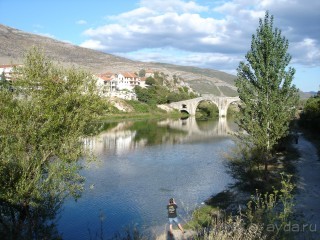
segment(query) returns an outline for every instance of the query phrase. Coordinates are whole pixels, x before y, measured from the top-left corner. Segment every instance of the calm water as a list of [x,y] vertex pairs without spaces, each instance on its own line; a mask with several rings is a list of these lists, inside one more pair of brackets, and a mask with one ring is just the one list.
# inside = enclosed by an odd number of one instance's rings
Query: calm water
[[110,129],[91,139],[86,139],[86,146],[96,154],[99,161],[88,164],[82,173],[86,178],[86,189],[81,197],[77,202],[71,199],[67,201],[64,205],[59,222],[58,229],[63,235],[63,239],[95,239],[103,235],[104,239],[109,239],[117,232],[122,232],[127,228],[138,227],[141,231],[154,232],[164,231],[167,223],[166,205],[169,198],[174,197],[179,207],[178,211],[183,224],[188,218],[192,210],[200,205],[208,197],[225,189],[233,180],[226,172],[225,160],[224,156],[233,144],[233,140],[228,133],[232,127],[232,123],[227,123],[225,119],[207,122],[197,122],[193,117],[185,120],[168,120],[159,122],[151,121],[129,122],[113,124]]

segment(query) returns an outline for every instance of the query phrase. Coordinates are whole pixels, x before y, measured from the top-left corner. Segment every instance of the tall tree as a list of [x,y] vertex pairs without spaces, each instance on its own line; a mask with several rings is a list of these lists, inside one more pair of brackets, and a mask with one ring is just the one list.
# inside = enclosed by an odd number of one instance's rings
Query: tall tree
[[239,138],[245,142],[248,146],[258,152],[267,173],[268,163],[275,147],[279,140],[287,134],[290,121],[294,116],[299,98],[298,91],[292,82],[295,72],[294,68],[288,67],[291,57],[287,52],[289,44],[287,39],[281,35],[281,30],[273,27],[273,17],[266,11],[264,20],[260,19],[256,34],[252,36],[251,49],[247,52],[246,57],[247,62],[240,62],[237,72],[236,84],[241,101],[239,114],[237,120],[237,124],[245,133],[239,135]]
[[[14,91],[0,91],[0,213],[0,233],[6,233],[9,239],[34,239],[34,219],[29,219],[35,214],[43,211],[48,205],[48,212],[52,207],[52,203],[59,203],[70,194],[76,197],[81,193],[83,180],[78,171],[81,167],[78,161],[85,153],[81,140],[86,134],[87,128],[95,116],[104,112],[104,102],[96,93],[96,86],[91,74],[75,68],[65,69],[55,64],[38,49],[34,49],[26,54],[24,65],[17,69],[16,78],[13,83]],[[24,227],[27,222],[31,224],[25,230]]]

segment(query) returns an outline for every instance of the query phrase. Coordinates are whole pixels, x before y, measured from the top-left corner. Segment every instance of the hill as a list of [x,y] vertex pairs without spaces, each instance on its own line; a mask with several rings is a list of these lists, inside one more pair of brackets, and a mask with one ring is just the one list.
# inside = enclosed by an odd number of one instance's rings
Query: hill
[[[46,55],[64,65],[74,65],[88,70],[93,73],[114,72],[114,73],[126,71],[130,71],[137,72],[141,69],[152,69],[172,76],[175,75],[180,77],[186,82],[196,91],[202,94],[213,94],[219,96],[237,96],[236,88],[234,85],[235,76],[221,71],[187,66],[182,66],[162,63],[144,62],[136,61],[90,49],[84,48],[43,36],[25,32],[0,24],[0,40],[1,44],[0,53],[0,64],[22,63],[23,55],[33,46],[42,47]],[[300,92],[300,96],[303,98],[311,97],[309,93]]]
[[64,65],[74,65],[88,70],[93,73],[114,72],[133,71],[137,72],[141,69],[152,69],[166,74],[179,76],[195,90],[200,93],[208,93],[218,95],[233,96],[237,95],[234,85],[235,76],[216,70],[191,67],[160,63],[149,63],[130,60],[125,58],[85,48],[74,45],[43,36],[25,32],[0,24],[0,40],[1,44],[0,53],[0,64],[22,63],[23,55],[33,46],[42,47],[46,55]]

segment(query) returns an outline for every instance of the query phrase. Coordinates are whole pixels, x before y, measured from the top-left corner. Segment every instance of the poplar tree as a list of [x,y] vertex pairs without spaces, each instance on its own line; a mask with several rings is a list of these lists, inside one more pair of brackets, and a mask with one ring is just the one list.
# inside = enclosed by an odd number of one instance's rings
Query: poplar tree
[[266,12],[264,20],[260,19],[256,34],[252,34],[251,48],[247,53],[245,57],[248,62],[240,62],[237,71],[236,85],[241,101],[239,114],[236,121],[241,130],[245,130],[238,136],[249,148],[259,156],[259,162],[263,164],[267,174],[269,160],[274,152],[274,148],[280,139],[287,135],[290,121],[294,116],[299,98],[298,94],[298,90],[292,83],[295,72],[294,68],[288,67],[291,57],[287,52],[289,44],[287,39],[281,35],[281,30],[273,27],[273,16]]

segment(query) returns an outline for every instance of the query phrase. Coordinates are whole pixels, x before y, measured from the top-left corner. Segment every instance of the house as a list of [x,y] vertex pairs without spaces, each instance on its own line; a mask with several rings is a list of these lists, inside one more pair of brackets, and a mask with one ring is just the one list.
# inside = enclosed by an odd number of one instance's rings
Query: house
[[12,79],[12,74],[15,67],[22,66],[18,64],[13,64],[9,65],[0,65],[0,80],[4,73],[4,75],[7,81],[11,81]]
[[154,77],[154,71],[150,69],[147,69],[145,72],[145,76],[146,78],[150,77]]
[[100,90],[102,94],[105,94],[112,91],[115,91],[117,86],[117,81],[115,81],[116,75],[110,72],[109,72],[101,74],[97,75],[96,74],[97,86],[99,90]]
[[138,85],[140,85],[140,80],[139,76],[134,73],[128,72],[124,72],[126,73],[121,73],[117,75],[118,85],[118,90],[122,90],[126,89],[130,91],[133,91],[134,87]]
[[101,74],[97,75],[96,76],[98,89],[100,90],[101,95],[113,97],[117,97],[125,99],[136,99],[136,96],[134,91],[134,87],[137,86],[145,87],[145,78],[140,78],[137,74],[130,72],[126,72],[115,74],[109,72]]

